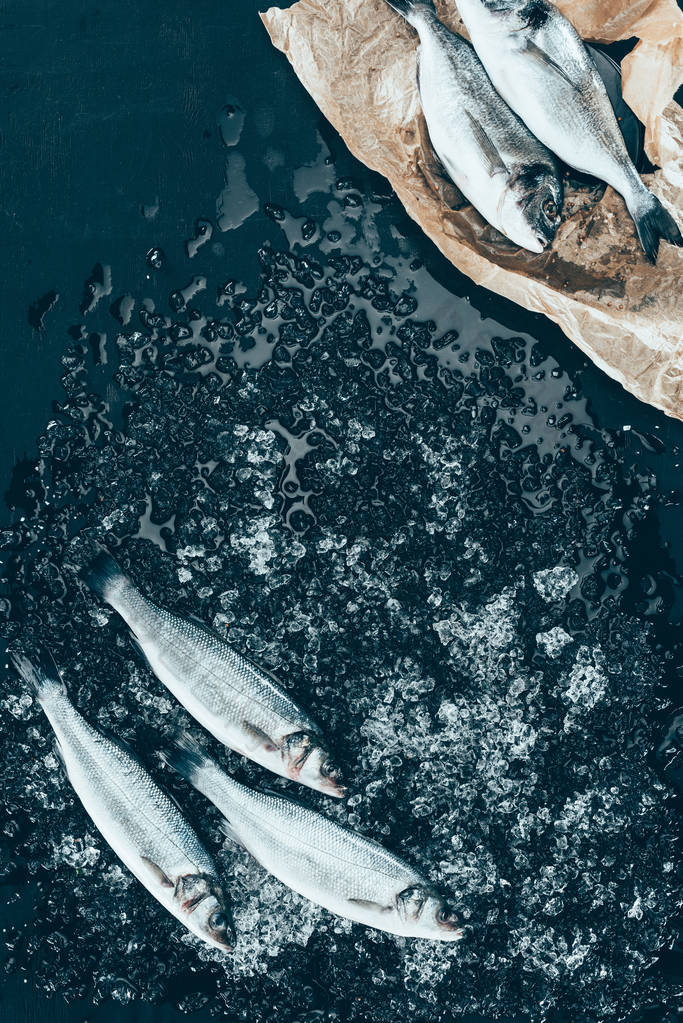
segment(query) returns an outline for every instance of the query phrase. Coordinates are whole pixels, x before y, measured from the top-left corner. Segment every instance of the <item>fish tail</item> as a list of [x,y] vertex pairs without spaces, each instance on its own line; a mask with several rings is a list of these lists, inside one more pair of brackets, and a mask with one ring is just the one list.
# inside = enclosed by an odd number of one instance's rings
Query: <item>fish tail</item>
[[128,578],[113,557],[103,548],[88,565],[81,572],[82,577],[95,593],[107,603],[113,604],[115,597],[129,582]]
[[644,187],[637,192],[633,200],[627,203],[631,215],[635,224],[639,239],[647,259],[652,265],[656,263],[661,238],[679,247],[683,244],[683,239],[681,232],[674,219],[657,197]]
[[414,25],[418,19],[420,14],[427,12],[434,14],[435,10],[433,0],[386,0],[389,6],[402,15],[409,23]]
[[171,767],[201,793],[210,798],[209,791],[211,777],[218,768],[214,761],[210,758],[201,745],[189,733],[183,733],[171,746],[160,751],[160,756],[164,763]]
[[52,655],[44,648],[40,648],[35,656],[31,659],[16,651],[9,651],[9,657],[14,667],[21,676],[32,688],[38,701],[43,704],[52,697],[66,695],[66,689]]

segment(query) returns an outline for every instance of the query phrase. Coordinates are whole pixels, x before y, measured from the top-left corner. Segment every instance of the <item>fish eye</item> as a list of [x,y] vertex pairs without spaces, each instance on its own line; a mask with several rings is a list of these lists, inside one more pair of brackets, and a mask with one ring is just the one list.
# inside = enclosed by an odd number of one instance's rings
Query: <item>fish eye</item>
[[319,772],[322,777],[336,779],[339,773],[338,767],[330,756],[329,754],[325,754],[320,763],[318,768]]
[[211,914],[208,919],[208,923],[209,927],[215,930],[221,929],[227,925],[227,918],[225,914],[219,911],[216,911]]
[[445,924],[457,922],[457,915],[448,907],[442,904],[436,913],[436,920],[440,923]]
[[552,199],[549,199],[544,202],[542,207],[543,211],[549,220],[554,221],[557,216],[557,207],[555,203]]

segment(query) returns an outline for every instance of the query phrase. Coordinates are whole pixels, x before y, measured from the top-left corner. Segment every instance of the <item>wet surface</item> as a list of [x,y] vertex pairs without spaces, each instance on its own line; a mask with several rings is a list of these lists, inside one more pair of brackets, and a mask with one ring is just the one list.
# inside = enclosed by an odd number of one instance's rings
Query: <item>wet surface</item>
[[[63,41],[53,72],[72,75],[78,50],[98,53],[64,140],[72,194],[57,194],[58,171],[18,185],[17,215],[27,220],[13,275],[3,275],[18,342],[8,361],[4,432],[15,439],[6,456],[0,635],[15,647],[47,638],[77,705],[93,722],[127,740],[181,803],[225,872],[241,941],[230,957],[200,947],[117,865],[62,777],[46,721],[13,674],[3,670],[0,699],[9,755],[5,760],[2,850],[10,1018],[27,1018],[34,1000],[43,1019],[174,1019],[175,1007],[234,1019],[515,1020],[674,1019],[681,988],[677,782],[681,778],[677,624],[680,617],[679,425],[638,404],[583,359],[553,327],[473,286],[442,261],[407,220],[386,184],[353,161],[269,45],[251,4],[237,26],[212,4],[155,9],[124,4],[115,16],[99,10],[60,25],[36,4],[36,68],[54,35]],[[218,814],[159,764],[154,752],[189,720],[145,667],[120,622],[87,593],[76,574],[92,538],[104,539],[151,597],[204,620],[278,677],[333,735],[353,789],[343,806],[273,778],[213,744],[211,749],[240,779],[280,789],[387,843],[449,891],[469,925],[457,947],[399,940],[339,921],[287,891],[220,836]],[[25,70],[13,72],[26,91],[24,116],[33,126],[50,79]],[[52,101],[75,104],[74,84],[54,88]],[[144,38],[150,57],[132,77]]]

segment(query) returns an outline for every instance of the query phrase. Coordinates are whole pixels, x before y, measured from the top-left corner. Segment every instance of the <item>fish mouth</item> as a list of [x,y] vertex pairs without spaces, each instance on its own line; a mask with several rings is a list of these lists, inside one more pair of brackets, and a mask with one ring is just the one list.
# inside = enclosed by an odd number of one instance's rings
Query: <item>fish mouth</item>
[[524,246],[527,250],[537,254],[543,253],[549,244],[549,240],[540,234],[535,235],[527,240]]
[[348,794],[349,790],[348,786],[337,779],[328,778],[323,780],[321,787],[321,790],[326,793],[340,799],[346,798]]
[[459,919],[452,919],[454,920],[440,921],[439,924],[440,928],[445,931],[450,933],[455,937],[462,937],[462,925]]
[[216,938],[213,939],[216,946],[217,947],[226,952],[233,952],[236,945],[236,934],[232,930],[228,936],[227,934],[225,940],[220,940]]
[[292,779],[315,790],[343,799],[347,793],[347,787],[341,780],[341,773],[338,767],[331,759],[326,747],[318,742],[315,736],[305,733],[296,733],[295,735],[287,737],[286,746],[289,762],[287,766],[287,775]]
[[345,798],[348,794],[349,789],[347,785],[337,778],[328,777],[320,774],[316,775],[299,772],[291,772],[289,775],[290,778],[316,791],[341,799]]

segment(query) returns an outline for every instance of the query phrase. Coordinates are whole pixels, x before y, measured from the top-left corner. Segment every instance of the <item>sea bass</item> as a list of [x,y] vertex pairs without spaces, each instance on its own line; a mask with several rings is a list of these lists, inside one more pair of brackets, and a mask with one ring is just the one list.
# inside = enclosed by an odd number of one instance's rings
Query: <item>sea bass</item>
[[125,620],[155,674],[195,719],[222,743],[275,773],[336,797],[344,797],[345,789],[317,725],[287,694],[276,680],[213,633],[208,627],[157,606],[142,595],[109,554],[102,551],[83,574],[91,586]]
[[104,838],[120,859],[158,901],[193,933],[212,946],[228,951],[234,946],[235,936],[214,862],[176,806],[154,781],[130,751],[89,724],[74,707],[51,659],[44,653],[33,663],[21,655],[11,654],[15,668],[32,687],[56,735],[60,755],[70,782],[88,814]]
[[168,751],[162,752],[162,757],[216,806],[224,816],[224,830],[227,836],[240,844],[273,875],[299,894],[335,914],[377,929],[400,935],[450,941],[459,939],[462,935],[458,919],[427,879],[404,861],[374,841],[347,829],[291,799],[250,789],[225,773],[210,759],[193,739],[186,735]]
[[621,194],[634,221],[641,244],[648,260],[655,264],[661,237],[680,247],[683,239],[674,219],[644,184],[630,159],[603,82],[591,57],[575,29],[559,10],[546,0],[457,0],[458,8],[477,53],[499,94],[539,139],[568,165],[605,181]]
[[516,244],[538,254],[552,242],[559,222],[563,196],[558,170],[553,156],[533,135],[500,98],[473,49],[465,40],[449,31],[437,18],[432,0],[387,0],[418,32],[420,43],[418,50],[418,89],[431,143],[447,173],[463,194],[489,223]]

